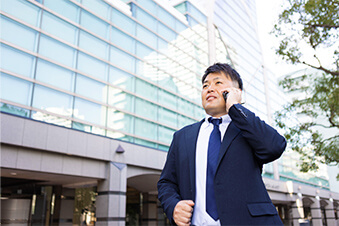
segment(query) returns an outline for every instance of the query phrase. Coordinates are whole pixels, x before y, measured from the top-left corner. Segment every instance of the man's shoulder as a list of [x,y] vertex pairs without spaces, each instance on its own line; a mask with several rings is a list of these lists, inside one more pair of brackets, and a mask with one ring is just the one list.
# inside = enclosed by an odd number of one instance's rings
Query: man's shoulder
[[188,125],[187,125],[183,127],[174,133],[179,134],[184,133],[193,129],[193,130],[195,129],[199,129],[201,125],[205,119],[202,120]]

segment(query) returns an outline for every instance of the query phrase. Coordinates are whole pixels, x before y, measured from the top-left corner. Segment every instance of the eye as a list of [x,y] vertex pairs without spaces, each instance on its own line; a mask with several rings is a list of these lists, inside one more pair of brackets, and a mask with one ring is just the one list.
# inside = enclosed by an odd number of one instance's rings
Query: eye
[[222,84],[222,82],[221,81],[217,81],[216,84]]
[[206,85],[205,83],[202,88],[204,89],[208,87],[207,83]]

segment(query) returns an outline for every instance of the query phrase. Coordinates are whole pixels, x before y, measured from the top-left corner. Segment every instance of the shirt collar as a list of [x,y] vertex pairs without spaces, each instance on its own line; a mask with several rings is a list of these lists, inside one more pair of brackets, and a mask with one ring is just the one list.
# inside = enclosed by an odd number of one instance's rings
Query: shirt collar
[[[221,115],[222,121],[223,122],[219,125],[224,125],[230,123],[231,121],[231,119],[229,115],[227,114],[222,116]],[[213,116],[207,115],[206,116],[204,122],[207,123],[208,126],[209,122],[208,119]]]

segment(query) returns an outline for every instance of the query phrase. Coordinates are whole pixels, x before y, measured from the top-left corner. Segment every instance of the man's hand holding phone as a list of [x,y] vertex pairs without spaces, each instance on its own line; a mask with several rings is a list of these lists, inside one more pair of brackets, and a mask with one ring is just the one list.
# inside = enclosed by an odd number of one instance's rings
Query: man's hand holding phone
[[231,87],[230,88],[226,88],[223,92],[223,96],[225,100],[226,104],[226,108],[227,112],[232,105],[236,104],[241,103],[242,96],[242,92],[239,88]]

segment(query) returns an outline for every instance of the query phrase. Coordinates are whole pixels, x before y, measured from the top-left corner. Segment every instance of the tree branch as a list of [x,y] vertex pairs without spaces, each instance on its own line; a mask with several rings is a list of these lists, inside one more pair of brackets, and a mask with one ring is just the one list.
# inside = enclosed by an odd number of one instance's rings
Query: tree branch
[[309,26],[316,28],[314,27],[332,28],[336,28],[335,29],[339,28],[339,25],[335,25],[321,24],[308,24],[310,23],[304,25]]
[[325,72],[334,76],[339,76],[339,71],[332,71],[325,68],[321,66],[318,67],[307,63],[305,61],[301,62],[306,65],[315,69],[321,70]]

